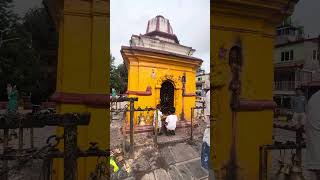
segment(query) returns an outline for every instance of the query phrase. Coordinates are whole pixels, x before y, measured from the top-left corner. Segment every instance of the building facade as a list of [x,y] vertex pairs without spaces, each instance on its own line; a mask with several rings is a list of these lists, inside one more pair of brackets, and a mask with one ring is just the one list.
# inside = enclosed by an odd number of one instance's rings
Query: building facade
[[274,99],[277,103],[280,108],[291,109],[292,107],[292,97],[295,93],[295,89],[299,87],[305,86],[311,82],[320,80],[319,52],[319,38],[305,38],[302,31],[300,27],[294,26],[291,22],[285,23],[278,27],[277,28],[277,33],[274,56],[274,81],[273,85],[274,89],[273,93],[274,95]]
[[207,90],[211,89],[210,88],[210,75],[209,73],[205,73],[205,70],[204,70],[200,68],[200,69],[197,70],[196,79],[196,90],[197,100],[203,100],[203,97],[205,97]]
[[[161,104],[163,113],[164,111],[165,115],[170,107],[175,107],[177,115],[180,121],[183,120],[191,120],[191,107],[195,107],[196,95],[196,81],[195,83],[196,70],[202,65],[202,60],[192,56],[194,49],[180,44],[176,35],[174,34],[171,26],[169,20],[160,15],[148,21],[146,33],[142,35],[132,35],[130,42],[130,46],[122,46],[121,53],[128,71],[128,86],[127,93],[129,97],[138,97],[138,102],[135,103],[135,108],[144,108],[148,107],[155,108],[157,104]],[[138,114],[135,114],[134,123],[139,126]],[[150,126],[152,121],[144,123],[148,126]]]

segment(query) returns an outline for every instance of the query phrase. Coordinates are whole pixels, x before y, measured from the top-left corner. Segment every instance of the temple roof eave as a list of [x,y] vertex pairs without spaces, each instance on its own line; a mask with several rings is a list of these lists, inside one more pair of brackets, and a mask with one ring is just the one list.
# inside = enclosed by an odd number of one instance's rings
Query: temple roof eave
[[185,61],[186,66],[188,64],[195,66],[200,67],[203,61],[204,60],[195,57],[182,55],[170,52],[158,50],[147,48],[140,47],[136,47],[122,46],[120,51],[125,62],[126,63],[128,63],[128,58],[129,54],[133,55],[135,51],[136,52],[154,54],[160,55],[163,56],[171,56],[176,58],[180,60],[181,61]]

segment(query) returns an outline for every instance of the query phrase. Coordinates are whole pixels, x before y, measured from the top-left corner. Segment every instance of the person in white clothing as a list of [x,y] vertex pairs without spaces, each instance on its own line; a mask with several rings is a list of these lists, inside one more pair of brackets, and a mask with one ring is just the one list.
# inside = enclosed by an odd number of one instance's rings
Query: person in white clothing
[[206,128],[204,132],[203,139],[202,149],[201,156],[201,166],[206,169],[208,170],[209,168],[210,150],[210,89],[206,94],[206,100],[205,98],[206,105],[205,114],[206,118],[204,120],[206,124]]
[[173,107],[171,107],[169,111],[170,115],[168,115],[165,121],[166,135],[175,135],[176,124],[178,119],[176,115],[174,114],[175,112],[175,108]]
[[160,110],[161,107],[159,103],[156,107],[156,111],[155,109],[153,119],[153,125],[155,129],[156,127],[156,121],[157,123],[157,131],[160,136],[162,133],[161,131],[162,123],[161,119],[163,115],[161,111]]

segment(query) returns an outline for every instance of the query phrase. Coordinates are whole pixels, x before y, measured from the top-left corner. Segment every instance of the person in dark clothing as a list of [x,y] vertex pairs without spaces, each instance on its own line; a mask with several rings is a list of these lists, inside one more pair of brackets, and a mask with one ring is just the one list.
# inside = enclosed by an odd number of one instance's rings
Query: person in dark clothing
[[35,113],[39,111],[40,110],[41,100],[41,93],[39,84],[37,82],[37,84],[34,88],[31,94],[31,99],[32,109],[32,113]]

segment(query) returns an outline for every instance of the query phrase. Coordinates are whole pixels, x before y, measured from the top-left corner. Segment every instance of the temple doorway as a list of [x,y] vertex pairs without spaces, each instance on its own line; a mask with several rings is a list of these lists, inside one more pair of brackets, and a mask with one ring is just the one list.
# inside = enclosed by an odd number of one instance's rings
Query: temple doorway
[[160,91],[160,96],[161,102],[160,102],[162,109],[161,111],[165,114],[168,114],[168,111],[170,107],[174,107],[174,86],[172,82],[168,80],[167,80],[162,83]]

